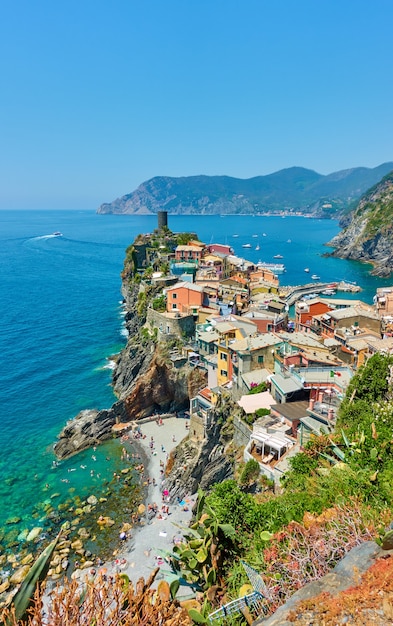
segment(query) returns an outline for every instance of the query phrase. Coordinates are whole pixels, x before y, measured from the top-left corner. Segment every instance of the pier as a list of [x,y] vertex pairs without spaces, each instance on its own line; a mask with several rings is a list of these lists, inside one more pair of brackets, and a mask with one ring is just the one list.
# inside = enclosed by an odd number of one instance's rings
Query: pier
[[287,287],[288,291],[284,298],[285,302],[288,307],[292,306],[296,301],[302,298],[302,297],[311,293],[319,293],[327,289],[332,286],[332,283],[326,283],[317,282],[313,283],[309,283],[304,285],[300,285],[292,287]]
[[320,282],[310,283],[303,285],[283,287],[282,289],[286,291],[286,294],[282,297],[288,307],[292,306],[295,302],[304,296],[313,293],[319,294],[327,289],[334,289],[338,291],[349,292],[358,292],[362,290],[358,285],[350,283],[341,280],[339,283],[322,283]]

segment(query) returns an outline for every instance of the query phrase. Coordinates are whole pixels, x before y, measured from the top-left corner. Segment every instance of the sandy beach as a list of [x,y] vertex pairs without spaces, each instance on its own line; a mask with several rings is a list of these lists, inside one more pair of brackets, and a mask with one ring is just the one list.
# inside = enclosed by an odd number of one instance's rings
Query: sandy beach
[[[125,440],[125,447],[132,449],[134,441],[142,447],[148,462],[145,473],[150,479],[146,503],[146,512],[140,516],[142,525],[135,526],[127,533],[128,539],[120,541],[119,550],[112,560],[104,565],[110,575],[120,571],[128,575],[133,584],[142,576],[146,579],[158,565],[161,569],[156,578],[156,582],[163,578],[169,581],[174,577],[169,574],[170,566],[164,561],[160,550],[171,551],[174,545],[173,540],[179,538],[184,533],[176,526],[187,527],[191,518],[192,510],[196,497],[190,495],[183,500],[184,504],[170,501],[170,495],[163,495],[162,479],[163,475],[162,469],[166,466],[167,456],[188,433],[185,419],[172,417],[162,420],[162,425],[158,425],[154,419],[144,423],[137,422],[144,438],[134,440],[131,430],[128,434],[130,443]],[[157,511],[154,517],[147,507],[156,503]],[[162,508],[169,506],[169,514]],[[132,522],[128,518],[123,522]]]

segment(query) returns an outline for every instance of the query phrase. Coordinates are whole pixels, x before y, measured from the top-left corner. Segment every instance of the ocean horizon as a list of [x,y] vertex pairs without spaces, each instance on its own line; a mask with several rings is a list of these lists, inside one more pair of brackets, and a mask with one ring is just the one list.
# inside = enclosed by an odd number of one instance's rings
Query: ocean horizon
[[[0,398],[2,410],[2,427],[0,431],[0,493],[2,500],[0,515],[1,543],[6,545],[23,540],[23,531],[38,525],[44,527],[48,506],[66,504],[77,494],[81,499],[93,493],[98,497],[110,482],[120,463],[120,446],[114,441],[83,452],[57,466],[52,447],[64,424],[86,408],[106,409],[116,400],[111,387],[111,357],[123,348],[126,341],[120,277],[126,250],[137,234],[154,230],[157,224],[157,216],[124,216],[98,215],[93,211],[4,211],[0,212],[1,264],[0,300],[2,313]],[[388,285],[390,281],[369,275],[370,266],[324,256],[329,250],[325,245],[339,230],[337,221],[275,216],[169,216],[167,225],[175,232],[195,232],[202,241],[226,243],[234,248],[235,253],[252,261],[273,262],[276,255],[281,255],[287,271],[280,278],[280,283],[293,285],[307,282],[313,272],[327,282],[345,280],[357,283],[364,290],[355,297],[371,303],[377,287]],[[310,276],[304,273],[306,267],[310,269]]]

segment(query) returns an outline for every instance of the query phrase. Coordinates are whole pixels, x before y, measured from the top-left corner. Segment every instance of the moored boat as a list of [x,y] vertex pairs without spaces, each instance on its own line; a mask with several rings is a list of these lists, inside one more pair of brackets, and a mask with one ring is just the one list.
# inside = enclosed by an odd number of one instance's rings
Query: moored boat
[[281,263],[271,263],[259,261],[257,265],[260,268],[264,269],[268,269],[274,272],[275,273],[284,273],[286,270],[285,265]]

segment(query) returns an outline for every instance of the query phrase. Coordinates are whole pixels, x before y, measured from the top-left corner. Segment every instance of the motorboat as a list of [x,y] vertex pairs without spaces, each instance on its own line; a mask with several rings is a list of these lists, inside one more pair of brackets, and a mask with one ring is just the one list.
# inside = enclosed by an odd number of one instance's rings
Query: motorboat
[[250,243],[245,243],[247,244],[243,244],[242,247],[245,248],[250,248],[252,247]]
[[286,270],[284,264],[280,263],[271,263],[259,261],[257,264],[258,267],[262,269],[267,269],[272,271],[275,273],[284,273]]
[[314,280],[319,280],[320,278],[320,276],[315,274],[314,274],[310,277]]

